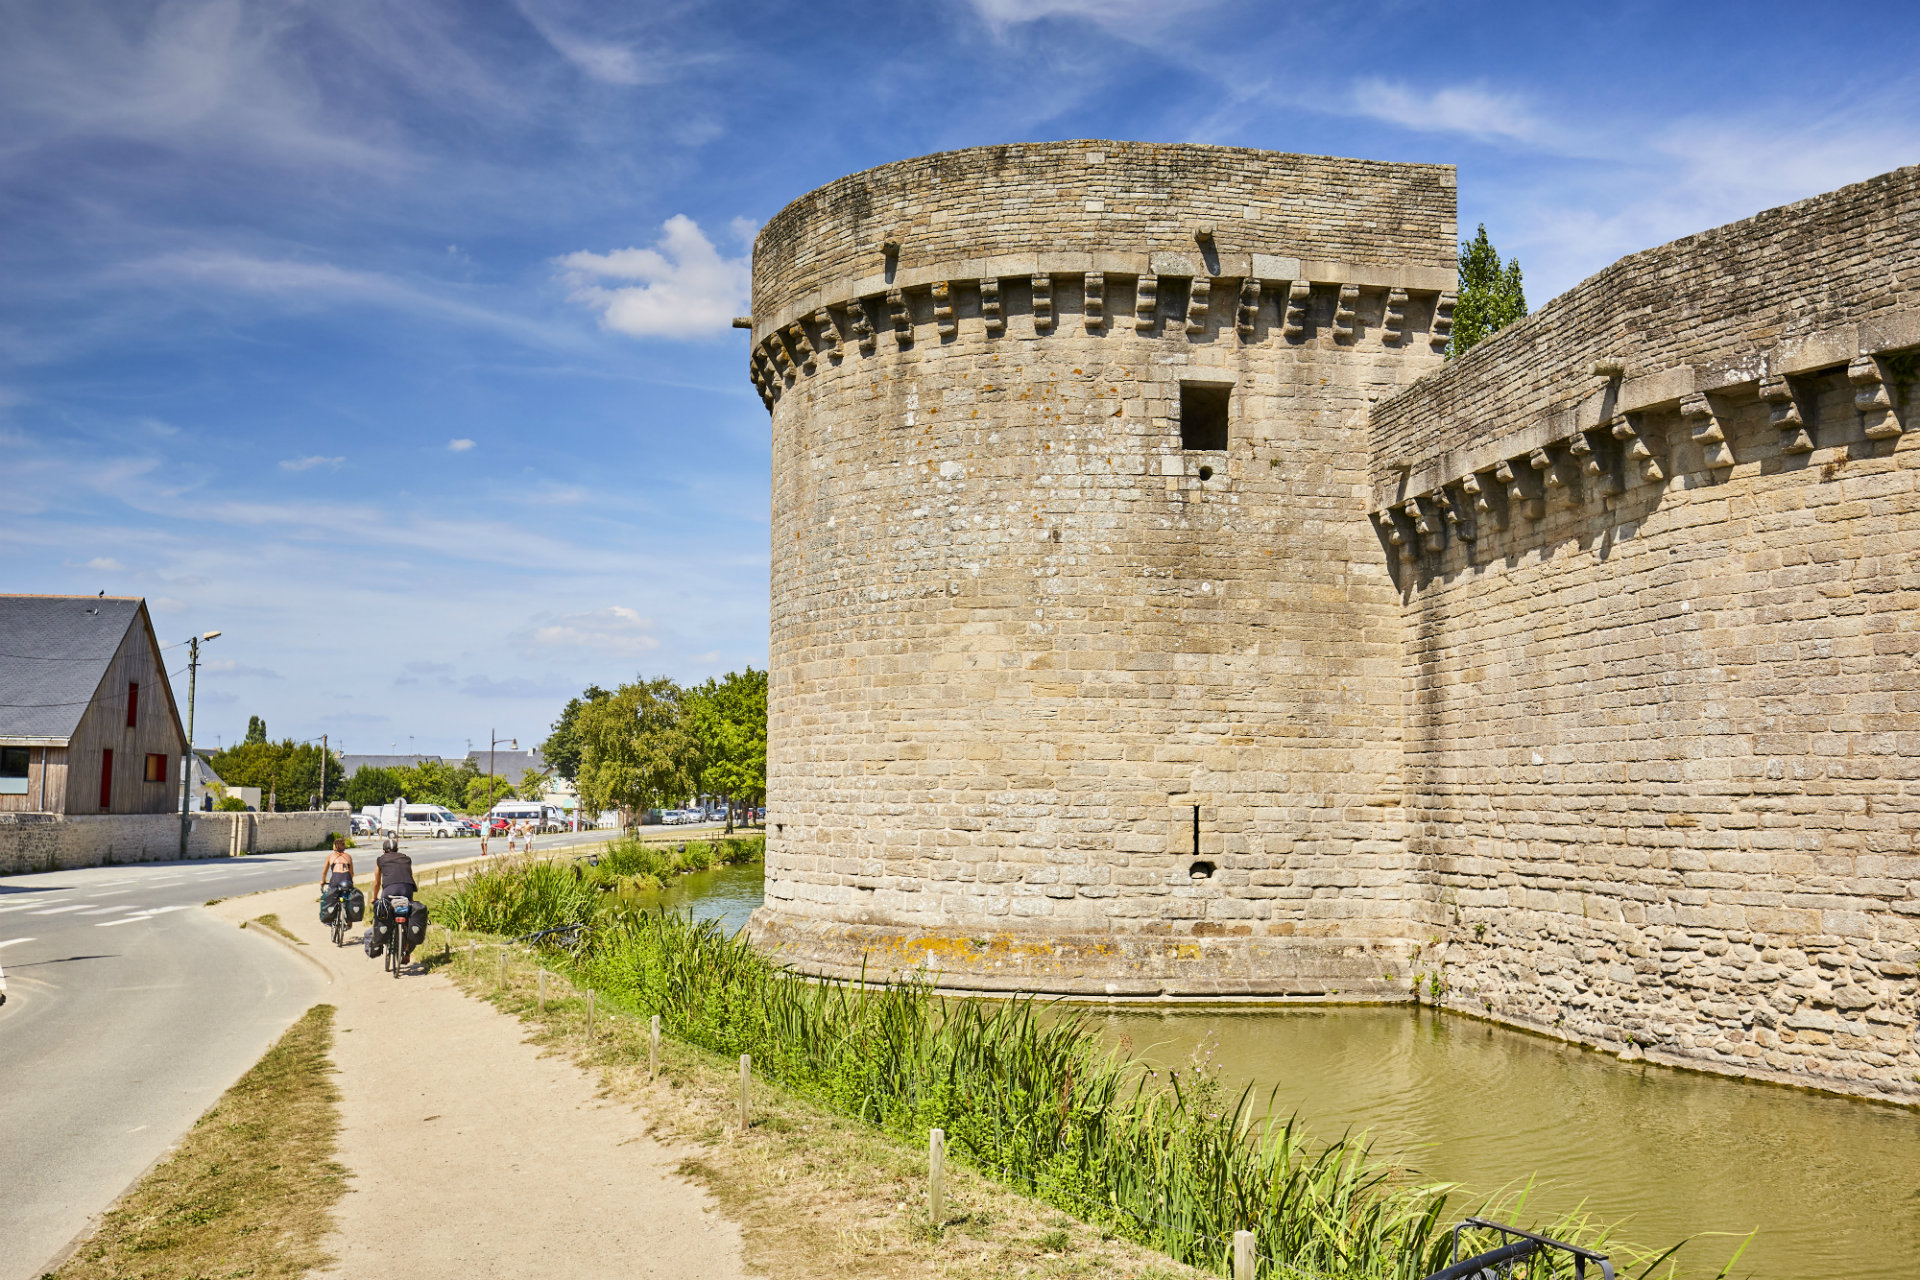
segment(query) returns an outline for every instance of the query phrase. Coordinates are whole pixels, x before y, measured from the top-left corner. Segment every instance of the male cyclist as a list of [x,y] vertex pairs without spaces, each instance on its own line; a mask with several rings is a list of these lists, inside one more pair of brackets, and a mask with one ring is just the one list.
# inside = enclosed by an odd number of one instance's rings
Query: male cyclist
[[332,851],[323,864],[321,884],[323,903],[330,894],[334,899],[335,910],[346,911],[346,900],[352,890],[354,875],[353,859],[346,850],[344,838],[336,837],[333,843]]
[[[408,930],[395,924],[387,904],[391,898],[411,900],[416,890],[414,873],[410,857],[400,851],[397,838],[390,836],[383,841],[382,852],[377,860],[372,892],[377,927],[366,930],[364,947],[369,958],[380,955],[377,933],[378,922],[385,921],[394,931],[392,945],[398,948],[402,965],[410,961],[411,945],[406,936]],[[424,929],[425,909],[415,904],[412,910]]]

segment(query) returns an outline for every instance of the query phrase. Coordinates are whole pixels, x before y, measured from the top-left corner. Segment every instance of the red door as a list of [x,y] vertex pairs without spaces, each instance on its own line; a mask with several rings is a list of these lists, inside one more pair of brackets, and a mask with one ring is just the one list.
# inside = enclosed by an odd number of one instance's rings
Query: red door
[[110,811],[114,751],[110,749],[104,749],[102,755],[100,782],[99,807],[102,812]]

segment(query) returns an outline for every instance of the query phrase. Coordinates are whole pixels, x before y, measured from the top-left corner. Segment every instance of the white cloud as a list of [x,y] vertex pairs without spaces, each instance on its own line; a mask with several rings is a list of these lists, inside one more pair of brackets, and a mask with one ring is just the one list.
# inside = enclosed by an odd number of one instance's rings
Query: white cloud
[[1495,93],[1477,85],[1454,85],[1423,93],[1401,84],[1371,78],[1355,82],[1350,93],[1353,113],[1421,132],[1458,133],[1481,139],[1500,138],[1536,143],[1547,138],[1548,130],[1520,97]]
[[733,316],[747,310],[750,292],[749,258],[723,258],[691,218],[677,214],[664,224],[664,235],[654,248],[629,248],[605,254],[578,251],[557,260],[563,280],[571,287],[571,299],[599,311],[604,328],[639,337],[701,338],[727,332]]
[[306,471],[318,467],[337,468],[345,462],[344,457],[330,457],[319,455],[313,455],[301,458],[281,460],[278,465],[285,471],[294,472]]
[[975,13],[994,31],[1002,32],[1009,27],[1054,18],[1071,18],[1085,20],[1123,37],[1146,34],[1161,29],[1177,18],[1215,6],[1218,0],[970,0]]
[[558,52],[591,78],[608,83],[629,86],[640,84],[648,79],[640,60],[629,46],[584,36],[562,24],[550,10],[549,5],[528,0],[516,0],[516,7],[531,26]]
[[454,438],[449,441],[446,447],[451,452],[459,453],[469,451],[475,447],[475,441],[468,438]]
[[85,567],[108,572],[125,572],[125,566],[115,559],[108,557],[97,557],[86,562]]
[[557,617],[536,626],[525,638],[528,647],[578,649],[610,654],[633,656],[659,649],[661,642],[651,634],[652,622],[631,609],[619,605],[602,609]]

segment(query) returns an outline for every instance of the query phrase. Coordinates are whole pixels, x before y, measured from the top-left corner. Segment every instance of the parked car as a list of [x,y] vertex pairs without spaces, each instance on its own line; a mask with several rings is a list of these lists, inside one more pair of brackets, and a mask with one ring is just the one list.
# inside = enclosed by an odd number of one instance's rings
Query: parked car
[[356,814],[350,815],[349,828],[349,834],[353,836],[370,836],[376,833],[376,824],[374,820],[362,814]]
[[461,818],[441,806],[409,806],[395,819],[390,815],[381,833],[404,837],[417,837],[448,838],[465,833],[460,830]]

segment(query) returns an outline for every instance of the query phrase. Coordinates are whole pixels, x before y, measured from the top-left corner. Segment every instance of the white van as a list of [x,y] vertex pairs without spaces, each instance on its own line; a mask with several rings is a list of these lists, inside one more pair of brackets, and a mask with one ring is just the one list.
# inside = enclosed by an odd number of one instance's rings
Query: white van
[[565,811],[557,806],[538,802],[511,800],[498,802],[489,813],[491,818],[504,820],[510,823],[528,823],[539,833],[554,833],[568,831],[569,821]]
[[393,834],[403,838],[416,837],[450,838],[465,833],[462,818],[442,806],[406,805],[403,813],[393,814],[396,806],[388,805],[383,834]]

